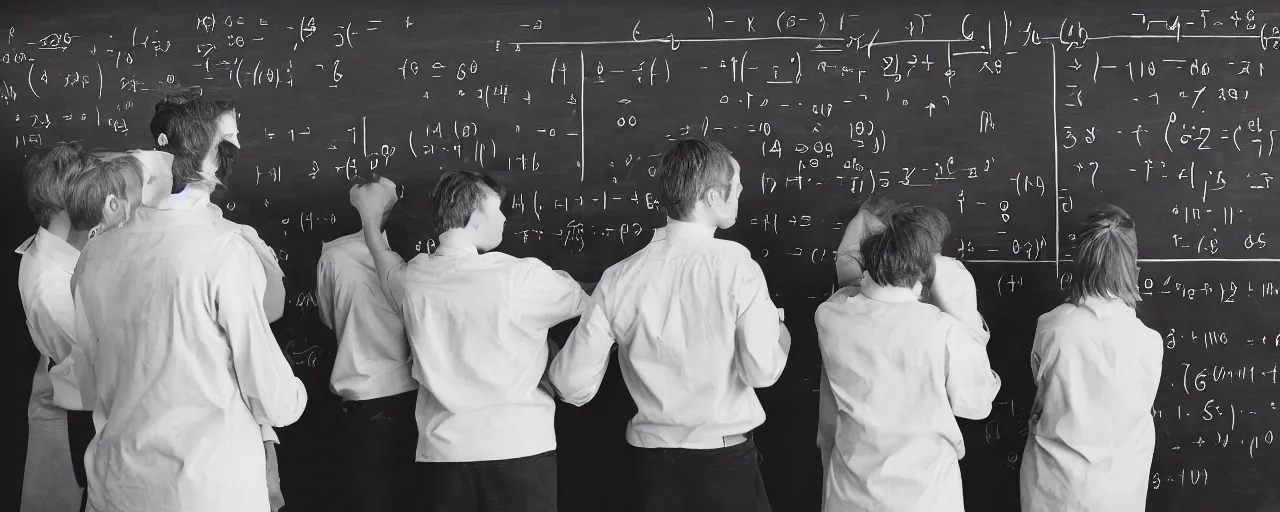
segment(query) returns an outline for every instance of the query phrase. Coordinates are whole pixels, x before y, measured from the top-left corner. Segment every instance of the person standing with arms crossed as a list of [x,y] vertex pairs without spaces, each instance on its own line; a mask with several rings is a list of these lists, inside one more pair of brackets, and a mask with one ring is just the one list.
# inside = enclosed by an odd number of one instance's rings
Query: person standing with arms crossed
[[[414,462],[418,433],[414,417],[419,385],[412,376],[410,349],[398,311],[391,306],[381,288],[375,263],[361,231],[323,243],[317,267],[317,299],[321,321],[335,333],[338,346],[330,381],[330,389],[342,398],[341,432],[345,490],[350,512],[411,510],[422,505],[417,498],[421,471]],[[385,244],[386,234],[384,230],[380,235]],[[389,208],[383,218],[384,223],[390,212]]]
[[440,178],[430,200],[440,244],[434,255],[419,255],[407,262],[390,249],[381,233],[381,220],[396,200],[395,184],[383,179],[350,189],[352,204],[360,214],[365,238],[389,302],[399,311],[411,346],[414,378],[420,383],[416,415],[419,434],[416,460],[423,463],[429,494],[425,508],[439,512],[554,512],[557,507],[555,401],[540,385],[549,355],[547,332],[553,326],[582,314],[591,300],[579,283],[534,258],[516,258],[493,250],[501,243],[505,221],[500,205],[506,190],[492,178],[476,172],[450,171]]
[[628,457],[626,476],[630,512],[766,512],[770,507],[758,465],[758,452],[750,432],[765,421],[765,413],[753,389],[773,385],[783,372],[790,348],[790,336],[782,321],[782,313],[772,302],[763,272],[743,245],[714,237],[716,229],[729,229],[736,221],[741,184],[739,164],[721,143],[704,137],[681,140],[663,156],[659,169],[659,199],[669,220],[645,248],[606,270],[595,290],[592,304],[551,366],[550,379],[564,401],[580,407],[592,399],[601,384],[613,344],[618,343],[621,370],[638,410],[627,429]]
[[1030,419],[1030,431],[1020,471],[1022,512],[1057,512],[1107,510],[1144,511],[1155,442],[1155,429],[1151,412],[1160,382],[1164,345],[1160,334],[1144,325],[1134,311],[1140,299],[1138,279],[1138,248],[1134,222],[1120,207],[1106,205],[1089,214],[1080,233],[1066,303],[1039,317],[1031,358],[1031,368],[1037,391]]

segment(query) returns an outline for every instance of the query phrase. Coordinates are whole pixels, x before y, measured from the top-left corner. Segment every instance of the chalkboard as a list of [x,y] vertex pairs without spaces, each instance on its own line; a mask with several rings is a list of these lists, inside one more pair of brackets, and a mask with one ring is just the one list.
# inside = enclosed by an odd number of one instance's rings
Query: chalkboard
[[[968,451],[962,465],[968,510],[1017,511],[1017,478],[1033,391],[1028,362],[1035,320],[1061,301],[1060,285],[1070,278],[1072,234],[1085,212],[1106,201],[1125,207],[1138,222],[1142,260],[1140,317],[1166,339],[1165,371],[1153,414],[1158,434],[1149,481],[1149,510],[1278,510],[1275,421],[1280,322],[1268,314],[1280,295],[1271,169],[1276,166],[1280,15],[1255,4],[1159,0],[1095,2],[900,2],[852,5],[833,1],[675,3],[662,1],[581,3],[472,1],[443,8],[326,0],[295,8],[240,1],[200,7],[129,1],[69,8],[30,2],[0,22],[0,161],[15,171],[30,150],[66,139],[119,149],[153,147],[147,128],[157,89],[169,84],[202,85],[209,96],[237,101],[243,149],[228,189],[215,198],[230,219],[252,225],[280,254],[292,307],[276,327],[279,340],[312,398],[301,421],[282,430],[280,452],[288,510],[321,510],[333,500],[343,473],[332,457],[337,403],[326,385],[335,345],[315,314],[314,267],[322,242],[359,229],[346,195],[352,176],[381,173],[404,185],[403,218],[393,245],[407,254],[434,250],[426,197],[442,169],[486,169],[510,187],[505,253],[541,258],[586,282],[643,245],[662,220],[652,178],[660,154],[681,134],[703,134],[723,140],[742,163],[744,190],[738,225],[721,235],[747,245],[762,266],[795,339],[787,371],[775,386],[758,391],[769,418],[756,433],[767,489],[776,511],[818,511],[822,478],[814,445],[818,356],[810,313],[834,289],[833,252],[858,203],[874,192],[943,208],[955,226],[945,254],[963,259],[979,284],[980,306],[992,329],[991,358],[1005,383],[989,420],[961,422]],[[622,430],[633,409],[614,364],[601,395],[585,408],[558,408],[562,510],[618,510]],[[5,237],[13,247],[32,231],[29,225]],[[9,202],[5,213],[23,218],[21,202]],[[26,359],[10,363],[10,372],[30,372]]]

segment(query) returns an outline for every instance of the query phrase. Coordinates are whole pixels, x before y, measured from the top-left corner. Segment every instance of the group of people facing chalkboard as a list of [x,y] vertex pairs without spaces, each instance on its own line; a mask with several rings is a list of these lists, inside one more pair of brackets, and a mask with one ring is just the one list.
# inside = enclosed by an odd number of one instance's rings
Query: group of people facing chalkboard
[[[752,433],[767,417],[753,389],[772,385],[783,372],[792,345],[782,309],[775,308],[764,273],[742,245],[714,236],[736,222],[742,170],[725,145],[707,138],[676,141],[659,165],[657,190],[668,220],[644,248],[608,268],[596,283],[582,283],[534,258],[517,258],[495,251],[504,238],[503,186],[482,172],[446,171],[425,205],[439,234],[439,250],[404,261],[389,245],[382,227],[397,199],[396,185],[381,177],[352,186],[349,199],[361,218],[362,231],[324,243],[317,267],[317,298],[322,321],[339,339],[330,388],[342,398],[341,457],[347,511],[546,512],[557,510],[555,400],[581,406],[595,397],[614,349],[637,412],[626,428],[626,501],[632,511],[770,511]],[[227,221],[208,196],[228,174],[239,149],[235,106],[183,90],[159,103],[151,127],[157,151],[90,152],[70,143],[32,157],[25,170],[29,203],[41,227],[23,246],[19,285],[32,337],[42,355],[33,386],[32,419],[66,417],[66,439],[32,429],[29,468],[26,485],[77,493],[80,509],[100,512],[263,511],[282,507],[272,430],[297,421],[308,401],[268,326],[283,314],[283,275],[272,251],[250,227]],[[825,511],[961,511],[964,443],[955,417],[986,418],[1001,384],[987,357],[988,329],[979,311],[973,278],[959,261],[939,255],[950,225],[938,209],[874,198],[863,203],[848,226],[836,264],[841,287],[814,314],[822,360],[818,437]],[[1030,367],[1038,387],[1021,474],[1024,511],[1143,511],[1155,431],[1150,414],[1161,369],[1161,340],[1137,319],[1137,249],[1133,221],[1118,207],[1103,207],[1085,221],[1066,303],[1039,318]],[[548,337],[549,328],[579,318],[564,347]],[[76,487],[58,483],[67,470],[56,468],[59,450],[70,456]]]

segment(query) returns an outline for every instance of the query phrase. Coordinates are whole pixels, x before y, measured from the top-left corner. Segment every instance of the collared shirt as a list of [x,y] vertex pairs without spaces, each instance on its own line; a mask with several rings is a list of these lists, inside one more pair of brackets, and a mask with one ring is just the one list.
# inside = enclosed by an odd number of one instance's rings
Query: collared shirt
[[442,247],[433,255],[421,255],[391,270],[385,282],[394,307],[399,311],[411,345],[413,376],[421,385],[418,395],[416,418],[420,434],[416,459],[420,462],[463,462],[513,459],[555,450],[555,401],[539,384],[546,369],[548,354],[547,331],[553,326],[582,314],[590,300],[577,282],[559,274],[536,258],[517,258],[501,253]]
[[361,233],[355,233],[323,244],[317,268],[316,295],[321,321],[336,333],[338,346],[330,381],[332,391],[346,400],[363,400],[380,398],[416,390],[419,384],[413,379],[409,346],[400,317],[388,302],[380,286],[373,258]]
[[[42,228],[15,251],[22,255],[19,271],[19,288],[26,316],[26,321],[32,340],[40,354],[56,364],[51,369],[45,368],[53,390],[48,405],[64,409],[83,410],[81,402],[75,365],[75,316],[70,283],[80,252],[64,240]],[[36,381],[41,380],[37,369]]]
[[886,510],[946,512],[964,510],[958,460],[964,456],[964,443],[955,416],[974,419],[987,417],[1001,381],[991,369],[985,347],[990,333],[972,327],[918,299],[919,290],[881,286],[865,278],[860,287],[843,288],[817,309],[815,316],[819,345],[837,412],[835,438],[825,476],[824,511],[865,510]]
[[1151,412],[1160,382],[1164,347],[1160,335],[1140,322],[1133,309],[1117,299],[1086,298],[1081,305],[1063,304],[1039,318],[1031,358],[1031,370],[1038,390],[1030,418],[1030,431],[1021,468],[1021,510],[1032,512],[1068,510],[1144,510],[1155,443],[1155,430]]
[[271,333],[261,302],[267,281],[258,257],[240,234],[199,211],[142,207],[126,225],[99,236],[85,248],[75,292],[78,340],[85,356],[81,369],[82,393],[93,403],[96,434],[86,453],[86,467],[89,484],[89,510],[108,512],[269,510],[263,425],[281,427],[297,421],[306,405],[306,393]]
[[551,379],[564,401],[578,406],[586,403],[599,391],[613,344],[618,343],[620,367],[638,411],[627,427],[626,441],[635,447],[705,449],[740,443],[743,435],[765,422],[765,414],[753,388],[773,385],[783,371],[788,354],[780,345],[778,312],[770,298],[763,271],[739,243],[714,238],[714,228],[672,220],[646,247],[605,271],[593,295],[593,303],[551,366]]

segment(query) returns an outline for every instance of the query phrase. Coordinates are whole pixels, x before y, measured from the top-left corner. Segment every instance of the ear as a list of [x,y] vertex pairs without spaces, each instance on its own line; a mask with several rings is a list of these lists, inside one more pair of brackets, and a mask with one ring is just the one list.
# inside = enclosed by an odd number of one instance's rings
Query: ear
[[467,228],[472,229],[478,229],[480,226],[480,220],[479,218],[480,214],[479,210],[475,210],[470,214],[467,225]]
[[718,203],[722,203],[726,199],[719,187],[711,187],[704,196],[703,200],[707,202],[708,206],[713,206]]
[[110,226],[117,224],[127,213],[126,202],[124,198],[121,198],[113,194],[109,194],[104,201],[102,212],[103,224]]
[[167,145],[169,141],[168,136],[164,133],[162,133],[157,136],[156,142],[158,146],[163,147]]

